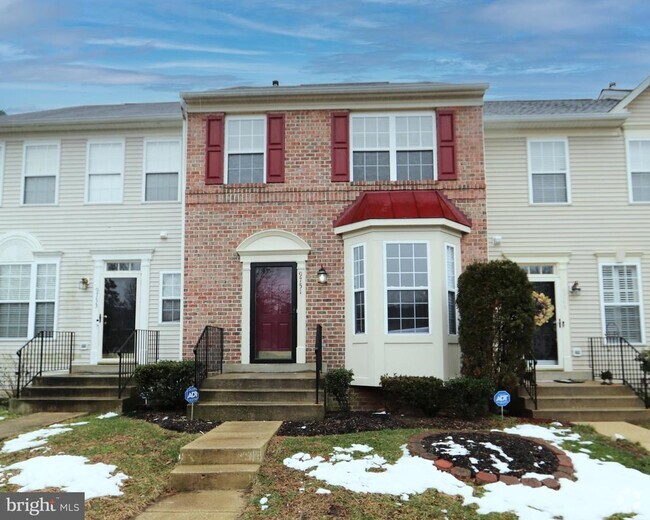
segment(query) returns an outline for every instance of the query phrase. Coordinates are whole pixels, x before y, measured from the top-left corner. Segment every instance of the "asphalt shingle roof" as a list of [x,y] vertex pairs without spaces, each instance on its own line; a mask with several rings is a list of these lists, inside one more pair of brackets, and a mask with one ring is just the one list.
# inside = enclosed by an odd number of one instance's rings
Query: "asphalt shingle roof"
[[484,105],[484,114],[486,117],[493,116],[519,116],[542,115],[562,115],[607,113],[619,102],[618,100],[604,99],[600,100],[588,99],[559,99],[555,100],[506,101],[486,101]]

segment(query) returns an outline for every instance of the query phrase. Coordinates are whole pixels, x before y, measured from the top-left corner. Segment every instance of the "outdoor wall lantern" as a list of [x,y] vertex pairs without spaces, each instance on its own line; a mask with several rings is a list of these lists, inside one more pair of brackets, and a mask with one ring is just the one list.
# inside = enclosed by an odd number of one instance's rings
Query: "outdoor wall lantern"
[[79,282],[79,288],[83,290],[87,290],[89,288],[90,284],[89,278],[87,277],[82,277]]
[[570,290],[571,294],[580,294],[581,290],[581,288],[578,281],[575,281],[571,286]]
[[327,283],[328,278],[328,274],[322,265],[317,274],[318,278],[318,283],[323,285]]

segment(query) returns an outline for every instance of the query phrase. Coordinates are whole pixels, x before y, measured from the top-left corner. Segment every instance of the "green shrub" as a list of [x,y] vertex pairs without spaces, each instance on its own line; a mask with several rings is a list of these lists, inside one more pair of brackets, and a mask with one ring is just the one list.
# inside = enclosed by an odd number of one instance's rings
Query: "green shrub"
[[383,390],[386,407],[389,411],[416,409],[428,416],[432,417],[436,415],[441,407],[443,395],[443,381],[435,377],[401,376],[388,376],[386,375],[381,377],[381,386]]
[[162,361],[154,364],[136,366],[134,379],[138,392],[143,395],[155,406],[165,409],[172,409],[181,408],[185,405],[184,394],[186,388],[194,384],[195,370],[195,361]]
[[342,368],[327,371],[324,376],[325,389],[336,401],[339,406],[340,410],[346,413],[350,411],[350,385],[353,379],[353,371]]
[[500,260],[487,263],[473,263],[459,276],[457,304],[461,318],[459,328],[459,343],[462,355],[461,374],[471,377],[491,379],[498,387],[512,391],[516,389],[525,371],[524,357],[531,352],[534,330],[534,318],[536,310],[532,296],[533,288],[524,271],[516,263],[506,260]]
[[444,397],[444,407],[448,413],[467,419],[470,419],[487,415],[489,411],[489,403],[495,392],[495,387],[491,380],[484,378],[474,378],[463,376],[451,379],[445,382]]

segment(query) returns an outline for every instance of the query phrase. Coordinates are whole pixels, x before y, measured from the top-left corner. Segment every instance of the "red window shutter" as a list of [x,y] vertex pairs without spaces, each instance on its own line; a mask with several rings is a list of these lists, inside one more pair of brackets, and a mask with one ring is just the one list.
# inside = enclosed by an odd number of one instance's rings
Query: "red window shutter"
[[455,139],[454,116],[454,112],[450,110],[437,110],[437,117],[438,165],[438,180],[457,180],[456,156],[455,149],[456,144]]
[[205,184],[223,184],[224,180],[224,113],[218,115],[210,116],[207,121],[206,136],[206,163]]
[[285,180],[285,169],[284,165],[285,161],[285,115],[281,113],[267,115],[267,160],[266,181],[269,183],[283,183]]
[[350,171],[349,150],[350,146],[349,139],[349,112],[334,112],[332,115],[332,174],[331,178],[332,182],[349,182],[350,178]]

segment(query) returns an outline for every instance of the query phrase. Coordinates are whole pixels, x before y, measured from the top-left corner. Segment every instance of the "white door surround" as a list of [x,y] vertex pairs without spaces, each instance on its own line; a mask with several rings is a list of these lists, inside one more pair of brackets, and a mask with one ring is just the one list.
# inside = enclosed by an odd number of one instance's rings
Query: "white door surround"
[[306,264],[308,255],[311,249],[307,243],[295,234],[283,230],[273,229],[255,233],[244,240],[236,249],[242,263],[242,308],[241,331],[241,364],[251,364],[250,351],[251,268],[251,263],[296,262],[297,294],[296,325],[297,329],[296,364],[306,363]]

